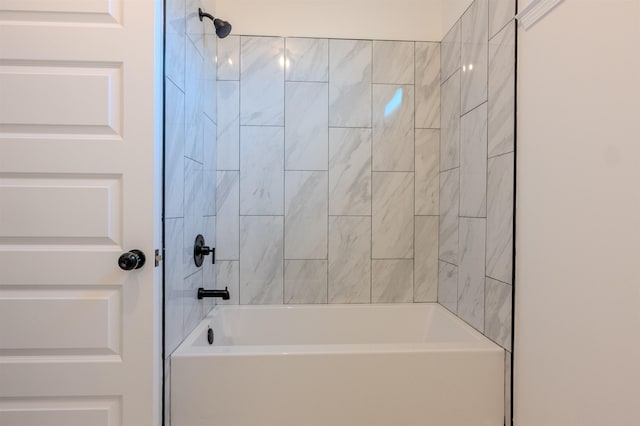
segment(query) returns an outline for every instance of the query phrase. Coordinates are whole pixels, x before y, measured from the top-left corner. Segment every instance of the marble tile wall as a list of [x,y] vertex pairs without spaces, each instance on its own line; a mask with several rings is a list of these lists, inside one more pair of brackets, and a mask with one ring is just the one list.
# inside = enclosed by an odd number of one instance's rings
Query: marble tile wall
[[[197,287],[215,288],[216,276],[222,275],[210,261],[197,268],[193,261],[193,244],[197,234],[203,234],[207,243],[213,245],[216,240],[216,171],[218,162],[233,162],[227,144],[217,148],[218,116],[223,116],[223,131],[230,131],[229,117],[217,111],[217,95],[218,89],[216,63],[217,46],[214,28],[210,21],[200,22],[198,18],[198,7],[211,12],[215,7],[215,0],[166,0],[165,100],[165,215],[164,220],[165,242],[164,262],[165,274],[164,302],[165,306],[165,345],[164,349],[165,365],[165,425],[170,425],[170,355],[213,306],[212,300],[198,301],[196,297]],[[224,86],[225,103],[234,100],[233,87]],[[228,265],[224,265],[223,273],[232,274]],[[224,141],[234,139],[225,133]],[[225,176],[225,185],[231,180]],[[217,158],[219,151],[223,158]]]
[[511,354],[512,301],[514,177],[515,61],[515,0],[475,0],[441,42],[441,93],[440,214],[438,301],[444,306],[506,350],[505,425],[511,425],[510,402],[511,385],[510,376]]
[[377,303],[438,301],[438,251],[440,200],[440,43],[241,36],[233,35],[218,41],[217,84],[217,194],[215,210],[217,237],[216,286],[230,288],[232,303],[249,304],[293,303]]

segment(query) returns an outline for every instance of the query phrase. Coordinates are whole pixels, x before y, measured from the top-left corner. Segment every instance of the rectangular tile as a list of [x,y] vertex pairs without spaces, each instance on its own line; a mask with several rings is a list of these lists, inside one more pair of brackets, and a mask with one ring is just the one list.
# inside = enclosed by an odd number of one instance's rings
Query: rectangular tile
[[328,83],[287,82],[286,88],[285,115],[286,119],[285,136],[285,169],[290,170],[328,170]]
[[187,337],[199,323],[204,315],[204,300],[197,300],[197,289],[203,286],[203,276],[201,270],[184,279],[182,292],[183,296],[183,335]]
[[459,233],[458,304],[458,316],[482,333],[484,329],[484,309],[485,253],[486,219],[477,218],[460,218]]
[[204,195],[204,178],[203,165],[185,157],[185,207],[184,228],[185,232],[184,237],[184,253],[183,264],[185,277],[190,276],[198,270],[193,260],[193,246],[195,238],[198,234],[202,233],[205,201]]
[[490,278],[486,278],[485,299],[485,335],[500,345],[507,350],[511,352],[512,344],[512,286],[508,284],[497,281]]
[[507,26],[489,42],[489,70],[488,93],[488,153],[490,157],[513,151],[514,147],[515,105],[515,22]]
[[440,171],[448,170],[459,166],[460,132],[460,72],[456,72],[453,76],[446,81],[442,86],[441,97],[441,137],[440,160]]
[[327,236],[328,196],[328,172],[286,171],[285,179],[285,259],[327,259]]
[[440,72],[441,68],[440,43],[426,42],[415,42],[415,128],[440,128]]
[[516,7],[516,0],[489,0],[489,38],[493,37],[496,34],[510,21],[514,18]]
[[438,302],[452,312],[457,314],[457,304],[458,298],[457,294],[458,280],[458,267],[448,263],[440,261],[439,263],[438,286]]
[[409,85],[398,86],[374,84],[373,89],[373,171],[414,171],[414,93],[413,86]]
[[385,259],[383,260],[372,260],[372,303],[409,303],[413,301],[413,259]]
[[217,63],[216,40],[217,38],[215,34],[207,34],[205,37],[205,49],[203,57],[204,63],[204,100],[203,111],[206,116],[213,121],[216,122],[217,118],[217,96],[216,92],[217,88],[217,80],[216,73]]
[[486,217],[486,191],[487,147],[487,105],[485,103],[461,117],[460,162],[460,216],[475,217]]
[[329,40],[330,53],[329,104],[329,122],[331,127],[371,127],[371,82],[372,42],[361,40]]
[[438,216],[415,216],[415,249],[414,272],[414,302],[436,302],[438,289],[438,234],[439,220]]
[[239,304],[240,288],[240,261],[222,261],[216,260],[215,270],[216,274],[216,289],[223,289],[227,288],[229,292],[230,298],[229,300],[218,299],[216,303],[224,305],[227,304],[235,305]]
[[165,217],[182,217],[184,213],[183,207],[184,191],[184,134],[185,130],[184,113],[184,93],[175,86],[172,81],[167,79],[165,86],[165,95],[166,99],[165,106],[165,151],[166,155],[165,168]]
[[217,190],[216,205],[216,257],[220,260],[239,260],[239,171],[218,171],[216,181]]
[[187,38],[186,45],[186,61],[185,72],[187,77],[185,80],[185,156],[195,161],[203,163],[203,124],[204,116],[203,112],[204,106],[204,62],[198,50],[191,40]]
[[284,70],[285,66],[284,51],[284,39],[276,37],[243,37],[241,39],[241,56],[240,125],[271,125],[280,126],[284,125]]
[[229,35],[226,38],[217,40],[217,80],[239,80],[240,76],[240,36]]
[[167,33],[165,39],[165,58],[164,62],[165,66],[165,77],[169,79],[180,89],[184,92],[185,74],[185,50],[186,46],[185,42],[186,38],[184,31],[180,33]]
[[329,132],[329,215],[371,215],[371,129],[364,129],[332,128]]
[[373,172],[372,192],[372,252],[373,258],[394,259],[404,259],[413,258],[414,208],[414,173],[408,172]]
[[284,198],[284,129],[280,127],[253,127],[241,126],[240,175],[240,215],[282,215]]
[[459,169],[454,169],[440,174],[440,195],[439,240],[439,259],[457,265],[458,261],[458,235],[459,213]]
[[461,59],[462,63],[461,86],[461,107],[462,113],[466,113],[487,100],[488,38],[488,0],[475,0],[461,18]]
[[513,235],[514,170],[514,157],[512,153],[489,159],[488,166],[487,213],[487,276],[510,284],[512,283]]
[[284,229],[282,216],[242,216],[240,223],[240,304],[283,304],[283,270],[284,254],[283,239]]
[[165,320],[165,354],[169,355],[177,348],[184,338],[183,331],[183,298],[184,296],[182,291],[184,278],[182,257],[183,253],[183,218],[166,219],[164,227],[165,237],[164,268],[165,268],[164,297],[165,311],[164,316]]
[[460,68],[461,60],[461,29],[460,20],[458,20],[445,36],[441,43],[441,61],[442,65],[441,74],[441,78],[442,82],[446,81],[451,75]]
[[239,151],[240,127],[239,123],[240,93],[240,83],[236,81],[219,81],[217,84],[217,91],[218,103],[221,107],[217,110],[217,170],[239,170]]
[[415,129],[415,215],[439,215],[439,167],[440,131],[436,129]]
[[308,304],[327,303],[327,278],[328,260],[285,260],[284,275],[284,302],[287,304]]
[[290,38],[285,39],[286,55],[286,77],[287,81],[305,81],[328,82],[329,41],[327,39],[305,38]]
[[217,169],[217,127],[214,121],[208,117],[204,117],[204,135],[203,139],[204,149],[204,170],[215,172]]
[[373,83],[394,84],[414,84],[414,42],[400,41],[383,41],[373,40]]
[[329,303],[370,303],[371,279],[371,218],[362,216],[357,217],[339,216],[331,216],[329,220],[329,246],[328,299]]

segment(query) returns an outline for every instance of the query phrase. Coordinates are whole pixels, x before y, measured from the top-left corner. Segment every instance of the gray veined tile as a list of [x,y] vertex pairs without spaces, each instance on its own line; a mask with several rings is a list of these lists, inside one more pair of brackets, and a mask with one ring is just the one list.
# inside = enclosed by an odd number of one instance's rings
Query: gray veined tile
[[286,77],[287,81],[305,81],[328,82],[329,41],[327,39],[305,38],[287,38],[285,41],[286,55]]
[[167,34],[185,34],[186,29],[185,16],[185,0],[171,0],[166,2],[165,12],[166,30],[165,30]]
[[203,57],[204,63],[204,113],[213,123],[217,122],[217,95],[216,60],[217,56],[216,49],[216,34],[205,36],[205,49]]
[[460,170],[460,216],[475,217],[486,217],[486,190],[487,156],[487,104],[485,103],[461,117]]
[[382,260],[372,260],[372,303],[408,303],[413,301],[413,283],[414,279],[413,272],[414,265],[413,259],[386,259]]
[[440,171],[448,170],[459,166],[460,134],[460,72],[458,71],[442,85],[441,94],[441,137],[440,160]]
[[515,23],[511,23],[489,41],[489,70],[488,93],[488,153],[490,157],[513,151],[514,147],[515,101]]
[[240,76],[240,36],[229,35],[226,38],[217,40],[217,80],[239,80]]
[[331,216],[329,220],[329,236],[328,299],[329,303],[370,303],[371,292],[371,217],[359,216]]
[[240,128],[239,122],[240,94],[240,86],[238,81],[217,81],[217,93],[218,103],[221,107],[217,111],[217,170],[239,170],[239,150]]
[[217,166],[217,126],[212,120],[205,116],[204,121],[204,135],[203,139],[204,149],[204,170],[216,172]]
[[284,39],[275,37],[243,37],[241,39],[241,56],[240,119],[241,125],[269,125],[280,126],[284,125],[284,70],[285,66],[284,51]]
[[230,298],[229,300],[224,300],[218,299],[216,303],[219,304],[230,304],[235,305],[239,304],[239,297],[240,289],[239,285],[240,275],[240,261],[220,261],[216,260],[215,270],[216,276],[215,281],[217,289],[223,289],[227,288],[229,292]]
[[398,41],[376,41],[373,41],[373,83],[394,84],[414,84],[414,42]]
[[457,303],[458,299],[457,295],[458,279],[458,267],[448,263],[440,261],[439,263],[438,294],[438,302],[452,312],[457,314]]
[[204,208],[202,214],[205,216],[216,216],[216,170],[203,170],[203,191],[202,195]]
[[198,288],[202,287],[203,279],[203,275],[201,269],[183,280],[183,335],[188,336],[198,324],[204,316],[204,300],[198,300],[196,296]]
[[242,216],[240,226],[240,304],[283,304],[283,257],[284,253],[283,242],[283,216]]
[[414,238],[414,172],[374,172],[372,184],[372,257],[382,259],[402,259],[413,258]]
[[489,278],[486,278],[485,301],[485,335],[493,340],[509,351],[511,351],[512,323],[512,286]]
[[284,279],[284,302],[288,304],[306,304],[327,303],[327,278],[328,260],[285,260]]
[[177,87],[184,91],[185,87],[185,51],[186,47],[185,43],[186,37],[183,31],[182,33],[166,33],[165,50],[165,77],[174,82]]
[[415,42],[415,128],[440,128],[440,93],[441,47],[440,43],[426,42]]
[[185,186],[184,201],[185,205],[184,216],[185,223],[184,248],[184,257],[183,261],[185,278],[198,270],[193,261],[193,244],[196,236],[200,233],[202,233],[205,204],[204,193],[204,178],[203,165],[185,157]]
[[165,353],[169,354],[174,351],[184,338],[182,325],[183,321],[183,299],[182,290],[184,277],[183,270],[182,256],[183,250],[183,218],[165,219],[165,285],[164,289],[165,311]]
[[284,129],[280,127],[252,127],[242,126],[241,130],[240,175],[240,215],[282,215],[284,207]]
[[488,0],[475,0],[462,17],[461,22],[461,110],[464,114],[487,100],[488,40]]
[[444,82],[456,71],[460,68],[461,58],[461,29],[460,20],[458,20],[445,36],[441,43],[441,61],[442,65],[441,72],[441,80]]
[[343,128],[331,128],[329,132],[329,215],[371,215],[371,129]]
[[482,332],[484,328],[484,297],[486,220],[479,218],[460,218],[459,233],[458,303],[458,316],[478,330]]
[[286,89],[285,114],[286,119],[285,134],[285,169],[290,170],[328,170],[328,83],[286,82]]
[[372,166],[374,171],[414,171],[414,90],[412,85],[397,86],[373,84],[373,161]]
[[166,152],[165,173],[165,217],[183,217],[184,185],[184,134],[185,130],[184,113],[184,94],[171,81],[167,79],[165,93],[166,99],[165,106],[166,110],[165,115],[165,148]]
[[440,131],[436,129],[415,129],[415,215],[439,215],[439,160],[440,138]]
[[514,18],[515,12],[515,0],[489,0],[489,38],[493,37],[497,33],[511,20]]
[[438,216],[415,216],[415,249],[414,272],[414,302],[436,302],[438,291],[438,234],[439,220]]
[[453,169],[440,174],[440,201],[439,234],[439,259],[443,260],[449,263],[457,265],[458,259],[458,237],[459,215],[459,169]]
[[219,260],[239,260],[239,171],[218,171],[216,179],[216,226],[217,230],[216,237],[216,258]]
[[200,54],[192,42],[187,37],[186,44],[186,63],[185,72],[188,77],[185,81],[185,156],[201,163],[203,162],[203,124],[204,116],[203,112],[204,104],[204,63]]
[[371,127],[371,82],[372,42],[360,40],[329,40],[330,53],[329,104],[329,122],[331,127]]
[[487,259],[486,274],[490,277],[506,283],[512,284],[513,213],[514,191],[514,155],[511,153],[488,159],[487,215]]
[[328,177],[328,172],[287,171],[285,177],[285,259],[327,259]]

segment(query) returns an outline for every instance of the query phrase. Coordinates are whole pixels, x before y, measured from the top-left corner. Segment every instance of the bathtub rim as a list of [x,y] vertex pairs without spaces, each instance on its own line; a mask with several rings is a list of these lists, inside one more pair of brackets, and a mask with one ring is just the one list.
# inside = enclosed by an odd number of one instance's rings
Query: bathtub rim
[[[438,303],[399,303],[395,304],[317,304],[277,305],[216,305],[170,356],[188,357],[221,356],[289,355],[348,354],[376,353],[380,354],[393,353],[450,352],[467,352],[471,351],[484,352],[504,351],[504,349],[462,320]],[[245,310],[254,311],[276,309],[301,310],[312,309],[354,309],[356,310],[373,308],[385,309],[436,309],[457,327],[461,327],[472,336],[474,340],[464,341],[392,343],[326,344],[303,344],[243,345],[221,345],[211,346],[203,344],[195,344],[196,340],[203,337],[214,316],[220,311],[229,310]]]

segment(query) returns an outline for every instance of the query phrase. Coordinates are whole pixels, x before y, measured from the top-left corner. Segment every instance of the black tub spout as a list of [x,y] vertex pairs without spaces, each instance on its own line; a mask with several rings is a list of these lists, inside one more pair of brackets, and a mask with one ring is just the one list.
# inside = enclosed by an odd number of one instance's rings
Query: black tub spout
[[207,290],[203,288],[199,288],[197,294],[197,299],[210,298],[221,298],[224,300],[229,300],[230,298],[229,292],[227,287],[223,290]]

